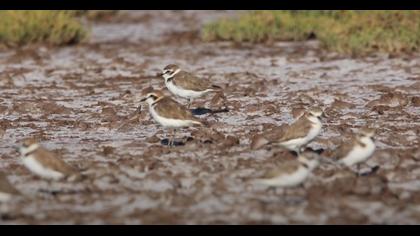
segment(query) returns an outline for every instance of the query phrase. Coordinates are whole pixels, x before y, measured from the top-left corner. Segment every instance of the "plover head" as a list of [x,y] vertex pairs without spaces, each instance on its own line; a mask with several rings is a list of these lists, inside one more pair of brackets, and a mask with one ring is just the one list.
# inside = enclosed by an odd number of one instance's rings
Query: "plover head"
[[318,154],[314,152],[306,151],[301,153],[300,153],[298,157],[298,161],[304,165],[305,165],[311,170],[315,168],[319,165],[320,161],[320,158]]
[[38,143],[35,139],[31,138],[30,138],[23,140],[23,141],[20,147],[17,148],[17,150],[22,154],[20,155],[25,156],[29,153],[30,153],[39,148],[39,144]]
[[323,110],[319,107],[313,107],[308,110],[310,111],[308,111],[311,116],[319,117],[323,116]]
[[155,102],[162,98],[163,96],[164,98],[164,94],[160,91],[156,90],[155,91],[149,92],[145,97],[140,100],[142,102],[146,101],[149,105],[151,105]]
[[325,116],[323,110],[319,107],[314,107],[310,108],[307,112],[307,116],[310,117],[318,119],[320,119]]
[[373,137],[375,134],[375,129],[371,128],[363,127],[365,128],[361,128],[359,131],[359,135],[362,137],[366,137],[373,138]]
[[174,76],[181,70],[178,65],[174,64],[170,64],[163,68],[162,75],[166,82],[167,81]]

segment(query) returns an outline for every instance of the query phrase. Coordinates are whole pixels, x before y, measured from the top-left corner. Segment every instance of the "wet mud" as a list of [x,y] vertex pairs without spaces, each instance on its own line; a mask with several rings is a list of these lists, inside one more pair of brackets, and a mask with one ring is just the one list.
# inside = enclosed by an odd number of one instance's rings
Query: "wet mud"
[[[58,48],[30,46],[17,50],[0,51],[0,170],[9,174],[9,180],[27,197],[18,198],[0,206],[0,224],[8,224],[416,224],[420,223],[420,55],[393,57],[379,54],[357,59],[345,57],[320,49],[317,41],[252,45],[226,42],[206,43],[197,38],[202,24],[218,18],[238,14],[231,11],[133,11],[121,13],[118,17],[92,23],[92,39],[81,45]],[[376,141],[377,149],[366,165],[380,167],[373,174],[357,176],[351,171],[331,165],[321,165],[302,187],[287,190],[267,188],[252,184],[252,180],[295,155],[271,145],[253,149],[251,144],[279,138],[285,127],[309,107],[315,105],[322,106],[327,114],[322,132],[309,146],[328,159],[340,142],[358,128],[367,125],[377,129]],[[151,88],[164,89],[163,79],[159,75],[163,66],[175,62],[182,67],[212,81],[224,89],[224,99],[215,93],[195,100],[192,106],[197,117],[209,123],[209,127],[177,130],[176,140],[179,145],[167,147],[169,131],[161,128],[151,119],[146,105],[138,101]],[[49,182],[35,177],[25,169],[13,147],[27,136],[38,138],[45,147],[58,153],[65,161],[81,170],[88,178],[80,182]],[[186,100],[175,98],[185,104]]]

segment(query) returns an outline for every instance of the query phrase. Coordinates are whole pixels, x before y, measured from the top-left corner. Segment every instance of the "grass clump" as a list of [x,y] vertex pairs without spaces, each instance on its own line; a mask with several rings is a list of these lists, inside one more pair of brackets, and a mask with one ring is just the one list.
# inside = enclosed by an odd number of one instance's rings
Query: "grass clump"
[[306,40],[313,37],[317,38],[325,48],[345,54],[360,55],[376,52],[397,53],[419,51],[420,45],[420,11],[400,11],[380,10],[376,11],[334,10],[282,10],[280,11],[253,11],[242,14],[238,18],[224,19],[206,25],[202,32],[202,38],[207,41],[222,40],[229,40],[237,42],[249,42],[256,43],[270,41],[295,41]]
[[76,11],[75,11],[77,16],[85,16],[88,20],[97,21],[103,20],[108,18],[113,17],[119,13],[119,10],[78,10]]
[[88,33],[87,31],[78,20],[76,11],[66,11],[62,10],[58,11],[50,10],[0,10],[0,44],[8,46],[18,46],[31,43],[46,43],[50,45],[64,45],[78,43],[87,37]]

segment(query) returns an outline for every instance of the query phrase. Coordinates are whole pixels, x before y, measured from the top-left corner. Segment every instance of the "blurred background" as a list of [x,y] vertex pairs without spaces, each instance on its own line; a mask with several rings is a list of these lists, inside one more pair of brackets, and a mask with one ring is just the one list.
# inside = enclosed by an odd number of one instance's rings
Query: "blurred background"
[[[301,41],[313,39],[319,40],[323,47],[329,50],[354,55],[360,55],[373,52],[402,53],[416,52],[419,47],[419,22],[415,20],[419,17],[419,11],[384,10],[380,11],[364,10],[281,10],[277,11],[226,11],[223,16],[210,22],[205,22],[194,30],[199,30],[198,39],[206,41],[215,41],[222,40],[238,42],[266,43],[276,41]],[[45,43],[51,45],[61,45],[76,44],[91,39],[92,23],[100,21],[106,21],[118,19],[122,20],[132,17],[132,13],[115,10],[104,11],[98,10],[75,11],[69,10],[67,11],[1,11],[2,22],[0,26],[0,42],[5,46],[19,46],[34,43]],[[207,13],[203,12],[203,18],[210,17]]]

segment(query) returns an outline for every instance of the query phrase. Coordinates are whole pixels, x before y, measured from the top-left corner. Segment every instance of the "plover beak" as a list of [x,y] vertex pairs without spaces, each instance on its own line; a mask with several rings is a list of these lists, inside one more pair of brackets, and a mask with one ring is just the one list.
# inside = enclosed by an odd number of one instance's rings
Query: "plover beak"
[[147,97],[145,97],[141,99],[140,102],[142,102],[146,101]]

